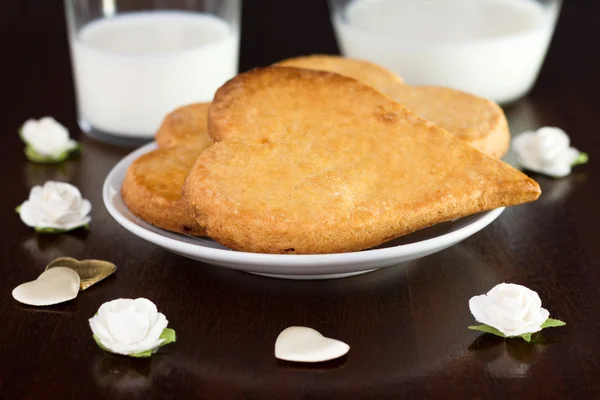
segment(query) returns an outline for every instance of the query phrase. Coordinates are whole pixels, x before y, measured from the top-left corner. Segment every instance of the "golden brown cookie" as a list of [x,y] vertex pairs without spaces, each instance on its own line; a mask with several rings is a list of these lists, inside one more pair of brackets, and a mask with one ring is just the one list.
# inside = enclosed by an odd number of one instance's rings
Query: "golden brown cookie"
[[508,151],[510,140],[510,134],[507,121],[502,109],[494,102],[471,94],[443,87],[396,85],[387,92],[389,96],[416,114],[438,125],[479,150],[495,158],[500,158]]
[[148,223],[167,230],[203,237],[205,233],[189,211],[188,205],[182,197],[182,189],[185,179],[197,158],[208,145],[193,143],[184,143],[183,145],[169,148],[161,148],[145,154],[134,161],[128,168],[121,190],[123,200],[132,213]]
[[394,81],[394,77],[399,78],[392,72],[376,64],[353,60],[337,56],[307,56],[285,60],[275,65],[289,66],[334,72],[356,79],[363,83],[371,86],[407,107],[411,111],[449,131],[479,150],[495,158],[500,158],[508,151],[510,140],[510,133],[504,112],[497,104],[489,100],[463,92],[443,87],[405,85],[398,81]]
[[333,72],[353,78],[382,92],[387,94],[389,88],[399,84],[403,84],[403,79],[391,71],[375,63],[332,55],[308,55],[283,60],[275,64],[275,66],[280,66],[304,68]]
[[212,139],[207,134],[207,114],[210,103],[195,103],[178,108],[167,115],[164,119],[160,127],[155,136],[155,139],[159,147],[170,147],[179,145],[183,143],[190,143],[195,142],[201,145],[205,145],[212,144]]
[[219,89],[210,108],[209,127],[220,141],[202,153],[189,174],[184,187],[185,195],[199,223],[211,238],[235,250],[265,253],[330,253],[362,250],[426,227],[486,210],[532,201],[541,194],[538,184],[507,164],[479,152],[443,129],[415,115],[396,102],[358,81],[328,72],[282,67],[269,67],[238,75]]

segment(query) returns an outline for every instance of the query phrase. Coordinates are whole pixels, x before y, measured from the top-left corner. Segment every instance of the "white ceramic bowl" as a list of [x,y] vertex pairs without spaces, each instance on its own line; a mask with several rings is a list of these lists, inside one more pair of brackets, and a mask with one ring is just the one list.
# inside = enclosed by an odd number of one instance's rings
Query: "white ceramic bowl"
[[503,212],[504,207],[474,215],[454,221],[437,225],[386,243],[376,248],[357,252],[311,255],[284,255],[249,253],[230,250],[210,239],[193,237],[167,231],[153,226],[141,220],[130,212],[121,198],[120,190],[128,166],[138,157],[157,148],[153,142],[131,153],[118,163],[106,177],[103,188],[103,201],[108,211],[118,223],[138,237],[188,258],[214,265],[274,277],[292,279],[322,279],[346,277],[386,267],[397,266],[404,262],[423,257],[442,250],[459,242],[487,226]]
[[332,13],[332,21],[341,52],[347,57],[368,60],[384,66],[400,75],[408,84],[443,86],[464,91],[505,104],[514,102],[529,92],[535,82],[546,55],[561,8],[562,0],[455,0],[451,1],[397,0],[329,0]]

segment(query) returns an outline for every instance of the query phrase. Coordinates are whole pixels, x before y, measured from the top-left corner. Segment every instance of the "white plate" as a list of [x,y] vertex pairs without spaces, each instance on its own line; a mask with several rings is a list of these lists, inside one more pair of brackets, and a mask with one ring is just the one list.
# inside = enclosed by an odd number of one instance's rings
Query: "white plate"
[[339,278],[367,272],[380,268],[393,266],[435,253],[455,244],[481,230],[493,221],[503,212],[504,208],[500,208],[431,227],[386,243],[376,248],[357,252],[313,255],[282,255],[249,253],[230,250],[207,238],[198,238],[170,232],[153,226],[141,220],[130,212],[121,198],[120,190],[127,168],[137,157],[156,148],[156,143],[150,143],[133,152],[120,161],[107,176],[103,188],[103,200],[108,211],[118,223],[138,237],[183,256],[210,264],[275,277],[293,279],[316,279]]

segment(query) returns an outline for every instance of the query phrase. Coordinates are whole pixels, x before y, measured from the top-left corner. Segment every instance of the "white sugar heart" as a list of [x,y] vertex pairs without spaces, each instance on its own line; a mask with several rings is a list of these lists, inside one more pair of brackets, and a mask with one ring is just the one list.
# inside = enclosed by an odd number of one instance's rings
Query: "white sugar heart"
[[344,342],[334,339],[325,337],[320,333],[312,328],[296,326],[292,326],[287,328],[280,333],[276,340],[275,347],[275,357],[282,360],[298,362],[322,362],[338,358],[346,354],[349,350],[350,346]]
[[76,297],[78,293],[80,284],[80,277],[74,270],[64,267],[56,267],[43,272],[36,280],[24,283],[15,288],[12,293],[14,299],[22,303],[35,306],[46,306],[61,303],[72,299]]

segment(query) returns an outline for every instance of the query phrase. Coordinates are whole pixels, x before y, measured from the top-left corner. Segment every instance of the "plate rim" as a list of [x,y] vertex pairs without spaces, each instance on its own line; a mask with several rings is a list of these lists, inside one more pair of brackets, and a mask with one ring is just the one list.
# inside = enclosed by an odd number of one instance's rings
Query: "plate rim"
[[146,153],[158,148],[156,142],[152,141],[131,152],[116,163],[108,173],[103,183],[102,190],[103,203],[112,218],[124,228],[147,241],[162,247],[155,240],[165,241],[170,244],[169,248],[175,251],[222,262],[239,263],[262,266],[294,263],[296,267],[312,266],[316,263],[323,264],[337,264],[341,262],[353,263],[370,262],[402,257],[408,255],[442,247],[463,240],[483,229],[496,219],[507,207],[502,207],[478,213],[478,217],[470,223],[456,230],[441,235],[411,243],[377,249],[368,249],[359,251],[340,253],[314,254],[275,254],[244,252],[228,249],[223,249],[188,243],[172,238],[150,230],[132,221],[120,212],[112,202],[115,195],[122,199],[120,189],[115,191],[112,184],[118,174],[129,166],[134,159]]

